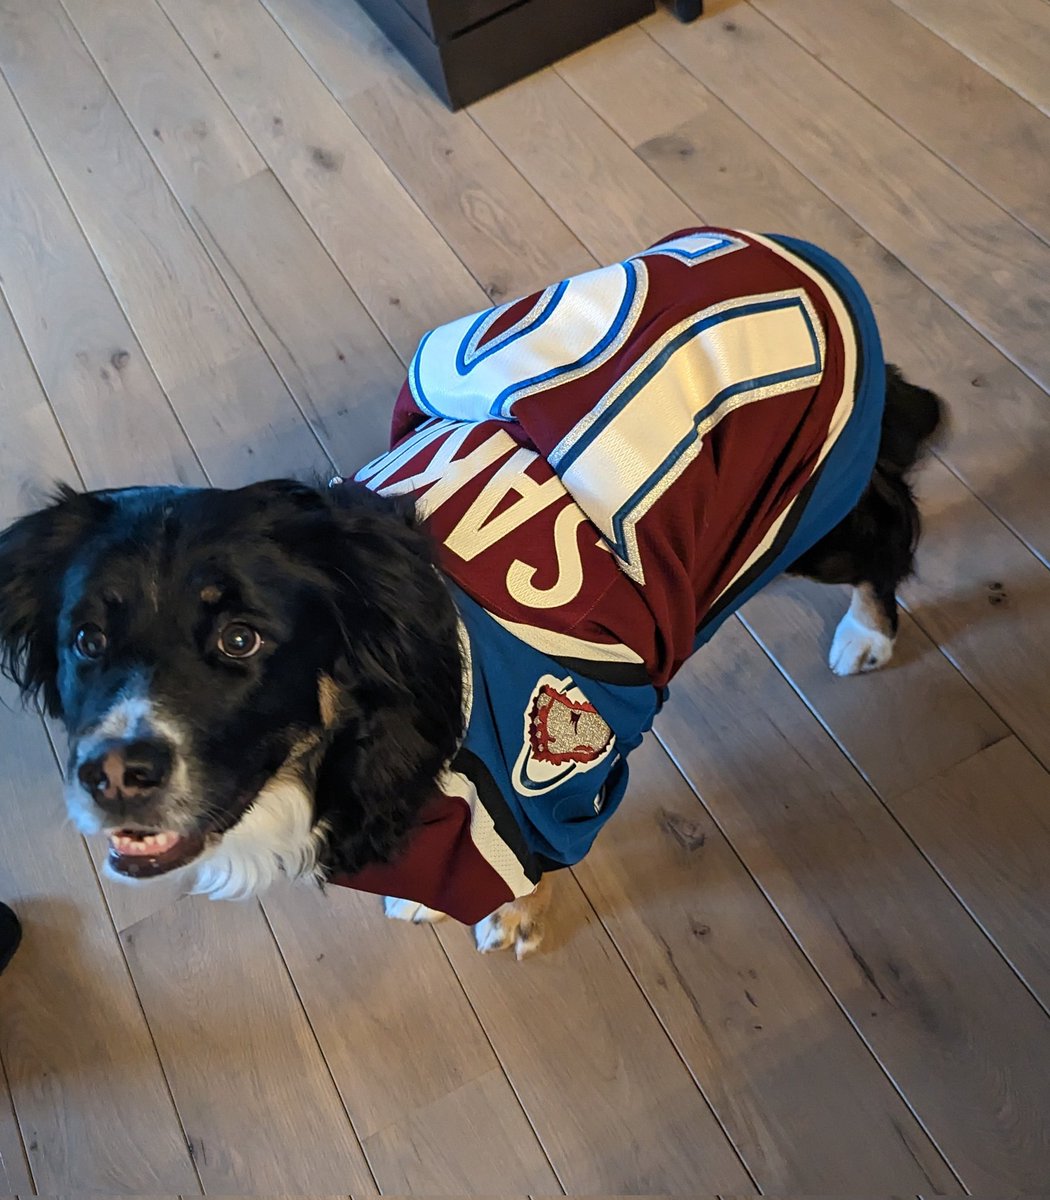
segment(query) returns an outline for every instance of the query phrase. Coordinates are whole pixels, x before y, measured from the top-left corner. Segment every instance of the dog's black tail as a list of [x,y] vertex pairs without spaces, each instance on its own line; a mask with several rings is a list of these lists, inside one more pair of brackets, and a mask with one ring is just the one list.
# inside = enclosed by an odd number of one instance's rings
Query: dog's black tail
[[915,552],[921,532],[920,514],[908,477],[924,456],[946,419],[944,402],[933,392],[909,382],[895,365],[886,364],[886,396],[877,461],[868,490],[854,514],[862,526],[866,515],[877,530],[878,553],[871,555],[870,570],[877,568],[896,583],[911,574]]
[[887,476],[899,478],[905,476],[918,463],[937,432],[945,423],[945,407],[940,398],[931,391],[908,382],[896,366],[887,363],[886,372],[886,398],[876,470]]

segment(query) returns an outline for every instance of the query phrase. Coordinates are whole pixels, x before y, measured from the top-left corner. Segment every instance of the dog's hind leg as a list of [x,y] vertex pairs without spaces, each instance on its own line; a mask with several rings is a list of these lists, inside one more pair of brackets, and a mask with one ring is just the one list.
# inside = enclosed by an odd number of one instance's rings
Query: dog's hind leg
[[918,528],[918,511],[905,480],[883,477],[877,468],[871,484],[852,513],[790,568],[789,574],[799,574],[823,583],[852,585],[850,606],[836,629],[828,657],[829,668],[837,675],[848,676],[878,669],[890,662],[898,626],[897,586],[911,573],[914,542]]
[[872,583],[864,582],[853,587],[850,605],[835,632],[828,658],[830,668],[836,675],[847,676],[877,669],[887,664],[892,656],[897,627],[897,603],[892,589],[888,592],[878,590]]
[[790,567],[789,572],[828,583],[853,585],[850,606],[835,632],[828,661],[835,675],[852,675],[880,668],[890,661],[898,625],[897,588],[911,574],[920,530],[920,515],[908,479],[942,420],[944,407],[933,393],[908,383],[894,366],[887,367],[887,393],[878,458],[869,484],[853,511]]

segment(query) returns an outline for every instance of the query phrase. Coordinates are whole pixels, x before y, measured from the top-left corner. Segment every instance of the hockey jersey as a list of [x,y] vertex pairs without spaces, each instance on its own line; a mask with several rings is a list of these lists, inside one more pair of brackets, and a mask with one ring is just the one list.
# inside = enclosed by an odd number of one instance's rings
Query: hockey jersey
[[355,478],[384,495],[410,496],[434,538],[461,620],[467,674],[465,736],[409,842],[396,860],[333,882],[413,900],[470,923],[532,889],[544,870],[579,862],[625,795],[628,756],[652,723],[676,671],[735,609],[836,525],[857,502],[875,466],[884,397],[884,367],[875,321],[859,285],[839,262],[806,242],[715,228],[684,230],[624,262],[556,283],[544,291],[440,327],[423,337],[395,407],[391,450],[360,470]]

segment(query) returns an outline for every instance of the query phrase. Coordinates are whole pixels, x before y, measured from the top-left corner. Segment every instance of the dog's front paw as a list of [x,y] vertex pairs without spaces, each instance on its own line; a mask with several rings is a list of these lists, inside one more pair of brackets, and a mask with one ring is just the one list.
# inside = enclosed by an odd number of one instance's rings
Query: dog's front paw
[[551,876],[542,876],[532,892],[506,903],[474,926],[476,948],[483,953],[513,948],[519,961],[537,951],[543,940],[545,929],[544,921],[552,896]]
[[445,914],[414,901],[388,896],[383,898],[384,915],[389,919],[407,921],[417,924],[434,923],[445,919]]
[[542,943],[544,931],[542,919],[532,914],[525,906],[515,903],[508,903],[473,926],[476,948],[483,953],[493,952],[513,948],[518,961],[534,953]]
[[849,676],[881,668],[891,660],[894,646],[893,638],[858,621],[852,612],[848,612],[841,621],[834,636],[828,659],[831,670],[838,676]]

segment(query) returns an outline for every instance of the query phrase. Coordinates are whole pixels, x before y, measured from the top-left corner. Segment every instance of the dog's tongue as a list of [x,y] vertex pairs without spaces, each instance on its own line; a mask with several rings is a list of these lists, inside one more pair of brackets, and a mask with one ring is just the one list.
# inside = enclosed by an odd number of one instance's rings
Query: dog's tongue
[[198,833],[183,835],[168,831],[148,835],[129,830],[120,830],[110,835],[108,862],[110,867],[118,873],[134,878],[144,878],[160,875],[183,866],[195,859],[204,850],[204,837]]

